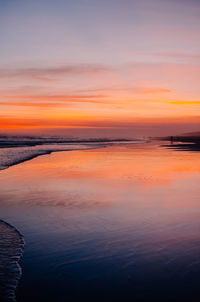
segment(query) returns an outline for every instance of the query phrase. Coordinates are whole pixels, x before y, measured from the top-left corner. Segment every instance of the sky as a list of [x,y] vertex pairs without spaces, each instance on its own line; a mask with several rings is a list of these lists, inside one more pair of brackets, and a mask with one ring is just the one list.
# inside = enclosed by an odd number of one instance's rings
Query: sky
[[43,133],[85,136],[121,136],[126,137],[179,134],[185,132],[198,131],[200,127],[200,88],[199,84],[200,62],[200,0],[83,0],[34,0],[0,0],[0,133]]

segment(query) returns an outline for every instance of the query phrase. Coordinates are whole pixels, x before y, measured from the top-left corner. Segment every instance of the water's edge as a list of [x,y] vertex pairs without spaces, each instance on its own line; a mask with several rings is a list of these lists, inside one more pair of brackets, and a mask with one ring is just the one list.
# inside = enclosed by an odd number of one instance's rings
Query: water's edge
[[[6,276],[5,274],[5,280],[1,280],[2,286],[0,294],[0,300],[3,302],[6,301],[12,302],[16,302],[16,298],[15,294],[17,286],[22,274],[22,271],[19,262],[21,258],[23,255],[25,245],[25,241],[23,236],[19,230],[16,227],[9,223],[1,219],[0,220],[0,224],[4,225],[5,226],[12,231],[18,236],[17,241],[19,241],[17,246],[15,246],[11,254],[10,249],[12,249],[12,246],[7,246],[7,242],[3,236],[4,240],[1,245],[1,248],[5,248],[5,253],[0,254],[1,260],[0,258],[0,263],[2,260],[1,269],[2,271],[6,270],[7,274]],[[5,257],[5,262],[4,260]]]
[[125,141],[105,142],[101,142],[78,144],[70,144],[58,145],[60,144],[52,145],[38,145],[31,147],[27,146],[22,148],[21,147],[13,148],[8,147],[10,148],[1,147],[1,144],[0,147],[0,171],[3,170],[7,169],[13,165],[17,165],[26,161],[28,161],[40,156],[44,155],[48,155],[54,152],[69,151],[75,151],[95,149],[103,148],[117,144],[134,144],[143,143],[147,141],[137,140],[133,140],[135,141]]
[[[2,164],[1,160],[3,160],[3,156],[0,160],[0,171],[7,169],[12,166],[28,161],[40,156],[45,155],[50,155],[50,154],[55,152],[72,151],[76,151],[94,149],[107,147],[109,145],[92,145],[94,146],[86,145],[79,145],[81,146],[76,146],[77,148],[72,147],[68,146],[62,147],[56,149],[52,149],[48,147],[47,147],[46,151],[45,149],[41,150],[33,150],[29,147],[25,152],[21,152],[20,148],[17,148],[19,152],[20,153],[16,152],[16,154],[12,153],[10,155],[10,159],[7,161],[6,157],[4,162]],[[4,152],[8,154],[10,153],[4,148],[7,152]],[[0,150],[2,150],[1,147]],[[9,149],[12,150],[12,148]]]

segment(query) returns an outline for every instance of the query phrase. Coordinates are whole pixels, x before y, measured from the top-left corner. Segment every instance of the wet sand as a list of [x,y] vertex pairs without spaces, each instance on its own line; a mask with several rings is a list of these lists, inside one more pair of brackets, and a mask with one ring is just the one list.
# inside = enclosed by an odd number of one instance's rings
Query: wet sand
[[1,217],[16,226],[23,234],[26,240],[26,247],[22,263],[23,273],[17,291],[18,302],[85,301],[156,301],[185,301],[195,302],[199,300],[199,278],[200,206],[199,202],[200,160],[199,153],[175,151],[152,144],[128,145],[129,144],[98,149],[53,153],[49,156],[42,156],[9,168],[0,172],[0,207]]

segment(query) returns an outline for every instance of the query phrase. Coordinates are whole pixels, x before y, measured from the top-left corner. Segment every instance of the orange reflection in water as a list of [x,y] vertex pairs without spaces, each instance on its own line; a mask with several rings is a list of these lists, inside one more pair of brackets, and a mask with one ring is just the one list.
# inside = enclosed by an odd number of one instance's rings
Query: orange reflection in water
[[[199,207],[199,202],[198,198],[200,191],[199,186],[200,174],[200,158],[199,153],[194,153],[173,151],[162,148],[157,145],[150,143],[151,144],[113,146],[105,148],[82,151],[59,152],[44,156],[41,156],[32,160],[10,168],[0,173],[0,183],[1,195],[15,195],[15,198],[7,198],[13,202],[21,202],[33,204],[52,205],[58,205],[73,208],[111,206],[127,206],[137,208],[188,208]],[[40,201],[37,197],[41,195]]]

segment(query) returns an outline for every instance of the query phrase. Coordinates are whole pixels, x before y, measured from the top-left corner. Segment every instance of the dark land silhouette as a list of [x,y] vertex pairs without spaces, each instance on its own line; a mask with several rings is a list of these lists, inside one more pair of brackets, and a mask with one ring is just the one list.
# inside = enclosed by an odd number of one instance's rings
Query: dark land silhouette
[[163,141],[170,142],[170,144],[165,144],[161,146],[164,147],[181,151],[194,151],[199,152],[200,150],[200,133],[198,132],[196,133],[194,133],[177,136],[171,136],[159,138],[159,140]]

